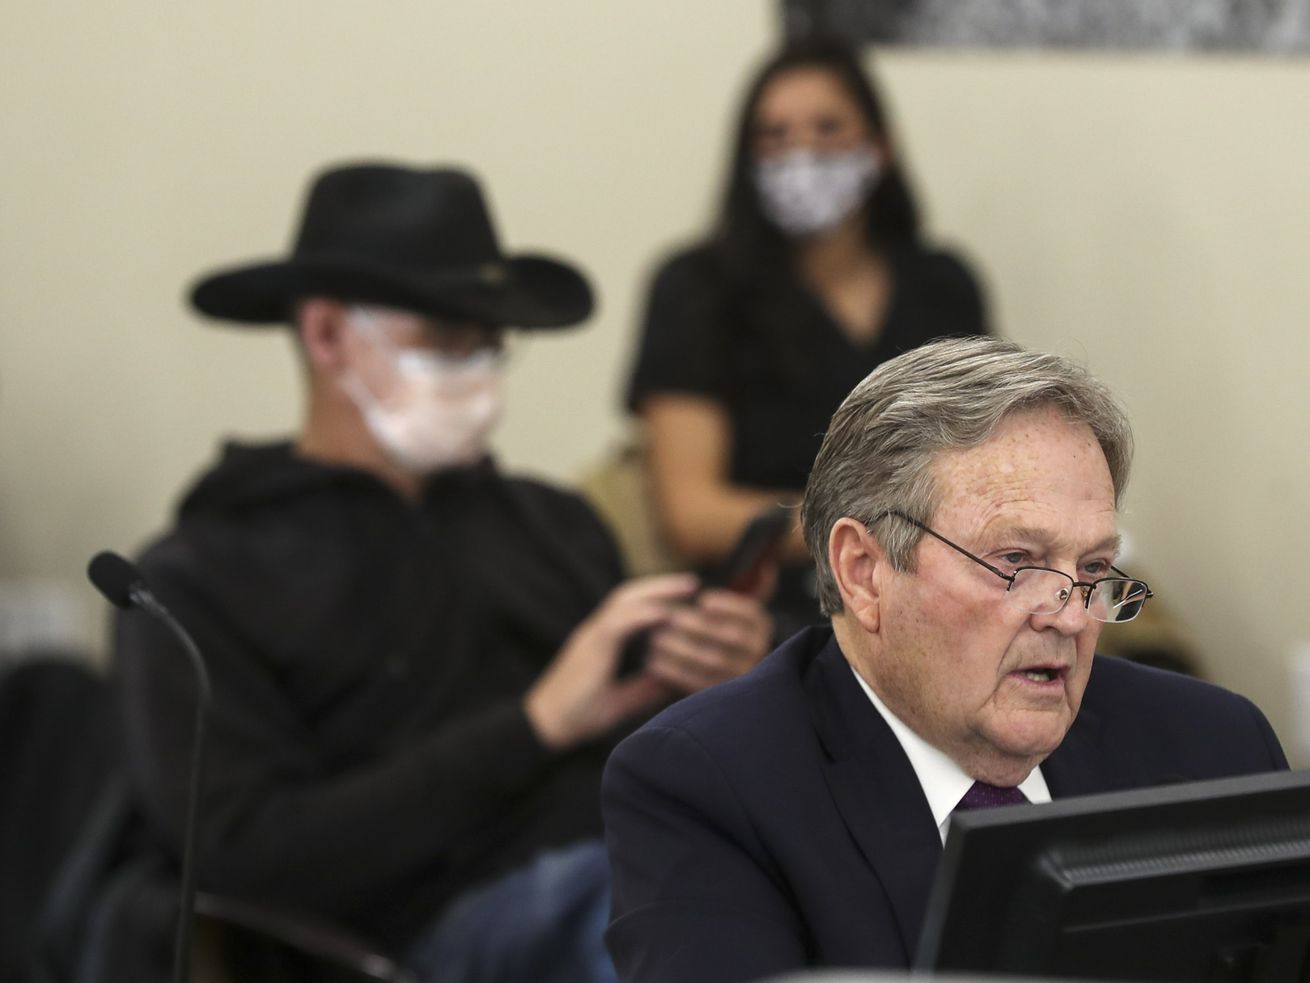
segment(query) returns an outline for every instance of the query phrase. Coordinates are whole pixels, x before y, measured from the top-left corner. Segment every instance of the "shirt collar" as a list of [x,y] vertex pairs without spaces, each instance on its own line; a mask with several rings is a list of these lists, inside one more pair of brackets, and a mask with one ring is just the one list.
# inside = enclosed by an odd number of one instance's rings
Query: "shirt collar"
[[[923,790],[941,838],[944,843],[952,811],[975,781],[949,757],[923,739],[893,713],[888,708],[858,672],[851,667],[857,681],[870,701],[889,726],[908,758]],[[1050,802],[1051,795],[1039,768],[1034,768],[1018,787],[1030,802]]]

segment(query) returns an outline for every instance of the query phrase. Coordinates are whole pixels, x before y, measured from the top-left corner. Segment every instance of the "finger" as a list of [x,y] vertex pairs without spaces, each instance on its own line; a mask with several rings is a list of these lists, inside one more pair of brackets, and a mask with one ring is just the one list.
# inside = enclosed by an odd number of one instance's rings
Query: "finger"
[[676,605],[690,597],[696,589],[698,582],[694,575],[674,574],[629,581],[612,591],[589,619],[589,628],[599,633],[600,640],[607,645],[615,645],[622,639],[665,622]]
[[601,613],[595,624],[598,640],[604,645],[615,650],[627,640],[644,631],[655,630],[667,626],[676,613],[676,607],[667,601],[642,600],[608,608]]
[[652,600],[675,601],[689,599],[699,586],[699,579],[692,573],[676,573],[650,576],[629,580],[611,592],[607,601],[620,605]]
[[721,589],[707,589],[697,595],[696,608],[706,613],[726,617],[750,619],[764,615],[764,610],[760,602],[749,595]]
[[688,693],[699,691],[724,680],[719,675],[708,673],[700,666],[671,657],[667,652],[653,652],[645,667],[647,673],[679,691]]
[[756,619],[735,614],[728,616],[695,608],[683,608],[672,612],[663,630],[667,634],[680,636],[691,644],[732,652],[743,650],[754,651],[760,647],[762,638]]
[[751,647],[762,645],[770,648],[774,630],[773,618],[761,603],[751,597],[720,590],[702,592],[697,598],[697,607],[708,615],[734,621],[744,631],[745,644]]
[[698,644],[675,632],[661,631],[652,637],[652,643],[648,655],[648,665],[678,666],[680,678],[683,674],[693,677],[703,686],[739,675],[751,662],[737,659],[717,647]]

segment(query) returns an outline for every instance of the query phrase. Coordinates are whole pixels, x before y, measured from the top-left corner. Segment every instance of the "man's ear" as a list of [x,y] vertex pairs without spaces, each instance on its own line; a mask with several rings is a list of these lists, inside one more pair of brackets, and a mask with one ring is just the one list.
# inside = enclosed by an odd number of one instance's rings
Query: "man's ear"
[[339,301],[325,298],[308,298],[298,302],[296,310],[295,327],[307,363],[314,372],[331,376],[338,374],[347,362],[345,349],[346,309]]
[[845,517],[835,522],[829,537],[829,563],[843,602],[843,609],[869,633],[877,633],[880,623],[880,588],[878,576],[887,560],[880,544],[863,524],[852,518]]

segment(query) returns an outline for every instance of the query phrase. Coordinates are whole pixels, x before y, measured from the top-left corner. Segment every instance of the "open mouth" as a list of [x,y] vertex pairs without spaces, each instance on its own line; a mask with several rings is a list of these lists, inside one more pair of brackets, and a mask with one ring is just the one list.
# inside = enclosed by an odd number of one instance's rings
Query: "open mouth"
[[1034,682],[1043,683],[1048,683],[1059,679],[1063,676],[1063,671],[1057,668],[1041,667],[1034,667],[1020,671],[1016,673],[1024,678]]

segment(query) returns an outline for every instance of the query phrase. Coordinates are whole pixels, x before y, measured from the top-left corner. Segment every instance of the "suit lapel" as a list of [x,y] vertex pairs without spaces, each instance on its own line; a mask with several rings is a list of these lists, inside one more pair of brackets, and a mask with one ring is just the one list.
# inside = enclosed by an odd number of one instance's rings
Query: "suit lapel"
[[825,764],[825,778],[841,816],[877,876],[895,912],[908,961],[916,948],[934,872],[941,856],[941,844],[926,798],[910,763],[889,727],[864,695],[833,638],[816,657],[804,682],[815,726],[829,756]]
[[[825,780],[843,820],[879,880],[895,913],[908,960],[916,950],[932,882],[941,854],[941,843],[926,799],[913,768],[890,729],[861,690],[835,640],[831,637],[810,665],[804,683],[813,723],[828,755],[824,768]],[[1106,751],[1106,721],[1086,700],[1062,744],[1040,766],[1053,799],[1092,794],[1124,787],[1123,774],[1129,763],[1115,760]]]

